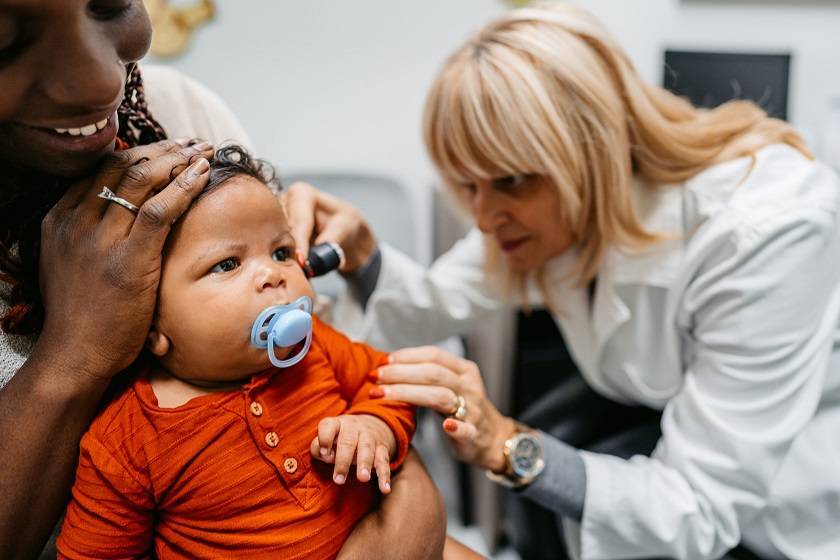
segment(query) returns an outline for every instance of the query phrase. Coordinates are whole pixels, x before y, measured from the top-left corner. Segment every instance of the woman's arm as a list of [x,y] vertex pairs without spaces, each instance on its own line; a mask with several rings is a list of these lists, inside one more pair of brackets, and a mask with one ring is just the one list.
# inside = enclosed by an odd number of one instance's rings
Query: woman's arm
[[[364,307],[347,293],[342,294],[335,308],[334,324],[353,338],[363,340],[378,348],[392,350],[403,346],[437,342],[454,335],[465,333],[499,310],[501,304],[494,287],[486,281],[484,271],[484,241],[477,229],[459,242],[428,269],[387,245],[381,245],[381,263],[376,267],[375,290],[352,290],[361,300],[370,295]],[[342,245],[347,261],[341,271],[345,276],[358,274],[376,253],[377,242],[367,223],[355,208],[304,183],[294,183],[285,194],[284,202],[298,247],[306,254],[309,245],[329,241]],[[371,284],[371,278],[365,278],[364,283]]]
[[[720,235],[702,248],[706,257],[685,292],[681,305],[681,328],[690,335],[692,347],[680,391],[668,403],[661,418],[663,435],[652,457],[635,457],[629,462],[606,455],[582,452],[587,474],[587,492],[581,538],[583,556],[610,557],[631,554],[637,557],[718,558],[742,541],[744,529],[760,515],[777,536],[787,529],[804,526],[800,516],[807,508],[804,496],[824,529],[835,514],[826,514],[833,500],[829,482],[814,475],[814,465],[833,455],[814,418],[824,394],[840,309],[840,272],[836,258],[840,251],[836,200],[825,200],[823,209],[808,202],[790,205],[757,223],[745,217],[737,230],[744,235]],[[791,485],[792,468],[806,472]],[[775,495],[786,495],[786,499],[776,503]]]
[[427,268],[388,245],[381,245],[381,267],[375,287],[363,309],[348,290],[341,294],[335,310],[336,324],[355,338],[362,339],[379,348],[392,350],[410,345],[433,344],[452,336],[468,333],[488,318],[495,316],[503,305],[498,293],[486,280],[484,268],[484,239],[478,230],[473,230]]
[[78,443],[93,416],[98,402],[107,385],[107,381],[84,372],[82,366],[71,361],[61,362],[53,357],[42,356],[36,351],[0,393],[0,425],[3,435],[0,439],[0,545],[0,558],[31,558],[36,556],[54,528],[68,498],[78,456]]
[[[741,541],[744,523],[762,511],[795,442],[806,431],[822,398],[840,311],[840,272],[833,257],[840,252],[840,234],[833,211],[808,206],[772,218],[740,240],[724,236],[683,296],[684,322],[690,325],[694,348],[680,392],[670,400],[663,414],[663,437],[652,457],[637,456],[628,461],[612,456],[560,448],[555,440],[544,439],[547,468],[523,494],[572,518],[575,511],[563,512],[561,502],[574,496],[576,487],[583,501],[581,543],[583,557],[612,558],[630,554],[641,557],[718,558]],[[509,432],[504,419],[485,398],[477,367],[432,347],[393,352],[390,364],[380,369],[381,396],[429,407],[447,415],[461,394],[468,403],[464,422],[448,418],[443,425],[461,459],[493,471],[501,468],[500,443]],[[585,485],[565,488],[577,468]],[[557,465],[570,458],[565,474]],[[576,468],[570,451],[578,456]],[[826,484],[808,480],[802,484]],[[786,514],[794,515],[794,504]]]
[[437,489],[416,452],[412,451],[399,472],[392,480],[392,492],[383,498],[378,509],[366,515],[358,524],[346,542],[339,555],[342,560],[377,558],[402,559],[441,559],[443,552],[446,530],[446,514],[444,505]]
[[[420,347],[400,350],[391,354],[389,364],[378,369],[380,396],[393,400],[409,402],[417,406],[428,407],[445,416],[451,413],[460,395],[464,400],[467,412],[462,421],[447,417],[443,422],[444,433],[448,436],[458,457],[476,467],[495,472],[505,471],[504,442],[516,432],[513,420],[501,414],[487,398],[482,377],[476,364],[435,347]],[[544,453],[545,469],[527,488],[521,490],[522,495],[561,515],[577,520],[581,520],[586,492],[586,470],[578,450],[543,432],[539,436]]]
[[[27,558],[36,556],[51,532],[69,496],[80,441],[111,378],[134,360],[145,342],[155,303],[160,271],[161,251],[170,227],[206,183],[212,146],[190,147],[170,141],[120,152],[111,157],[96,177],[73,186],[46,217],[42,226],[41,255],[41,290],[46,311],[44,326],[32,355],[0,393],[0,558]],[[141,208],[136,218],[129,210],[96,197],[104,184]]]

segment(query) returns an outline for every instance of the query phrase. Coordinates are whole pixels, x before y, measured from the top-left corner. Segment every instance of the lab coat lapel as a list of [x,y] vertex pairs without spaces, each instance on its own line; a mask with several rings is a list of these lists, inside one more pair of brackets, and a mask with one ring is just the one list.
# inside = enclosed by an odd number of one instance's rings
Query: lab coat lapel
[[632,318],[634,300],[629,303],[622,298],[621,294],[643,286],[668,286],[680,269],[684,239],[683,216],[683,189],[679,186],[669,186],[650,188],[635,182],[634,193],[638,215],[647,231],[672,237],[652,246],[636,251],[613,248],[608,249],[599,270],[592,308],[593,360],[597,367],[600,362],[606,345],[617,329]]
[[594,340],[594,347],[593,351],[596,365],[598,363],[606,343],[617,328],[631,318],[631,312],[629,308],[619,295],[616,289],[615,266],[608,267],[602,267],[597,280],[592,307],[592,329]]

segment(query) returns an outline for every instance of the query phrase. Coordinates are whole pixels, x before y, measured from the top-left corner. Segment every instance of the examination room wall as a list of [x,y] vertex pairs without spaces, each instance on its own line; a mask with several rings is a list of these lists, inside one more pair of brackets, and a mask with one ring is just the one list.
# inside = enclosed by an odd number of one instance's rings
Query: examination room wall
[[[380,172],[394,177],[410,188],[421,233],[418,237],[418,255],[427,260],[431,254],[429,187],[436,181],[423,147],[420,130],[424,95],[443,58],[484,21],[510,8],[500,0],[469,0],[253,1],[217,0],[216,20],[197,31],[190,49],[178,59],[158,62],[171,65],[202,81],[225,99],[244,124],[261,155],[274,160],[286,173],[307,170]],[[665,47],[707,50],[793,53],[789,111],[790,119],[803,130],[821,156],[838,162],[840,154],[822,153],[831,99],[840,97],[840,38],[840,0],[578,0],[603,20],[619,38],[645,77],[659,84],[662,74],[662,54]]]

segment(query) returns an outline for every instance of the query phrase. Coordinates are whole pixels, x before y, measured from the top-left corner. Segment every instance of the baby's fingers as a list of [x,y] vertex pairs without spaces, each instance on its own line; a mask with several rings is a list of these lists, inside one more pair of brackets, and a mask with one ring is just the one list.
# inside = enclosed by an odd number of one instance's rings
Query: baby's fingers
[[390,479],[391,480],[389,451],[385,445],[380,445],[376,447],[375,458],[375,469],[377,474],[380,491],[384,494],[390,493],[391,489]]
[[336,446],[335,455],[335,466],[333,478],[337,484],[342,484],[346,481],[349,470],[355,457],[358,443],[359,433],[358,429],[347,423],[339,433]]
[[318,427],[318,443],[319,449],[312,455],[318,455],[323,461],[332,455],[333,448],[336,437],[340,430],[341,424],[337,417],[329,417],[320,421]]
[[321,453],[320,439],[316,436],[312,441],[310,447],[310,452],[313,458],[329,464],[334,463],[335,456],[332,450],[333,449],[329,449],[325,455]]
[[369,482],[371,478],[371,471],[373,467],[375,447],[375,441],[369,432],[360,432],[356,458],[356,471],[357,479],[361,482]]

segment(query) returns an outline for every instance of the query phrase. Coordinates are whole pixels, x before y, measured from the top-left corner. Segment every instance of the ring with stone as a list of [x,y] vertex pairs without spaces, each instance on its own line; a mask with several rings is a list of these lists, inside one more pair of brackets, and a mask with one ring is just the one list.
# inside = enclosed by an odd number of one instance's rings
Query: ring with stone
[[135,214],[139,213],[139,208],[129,201],[116,195],[109,187],[103,186],[101,192],[96,196],[98,197],[117,204],[125,208]]

